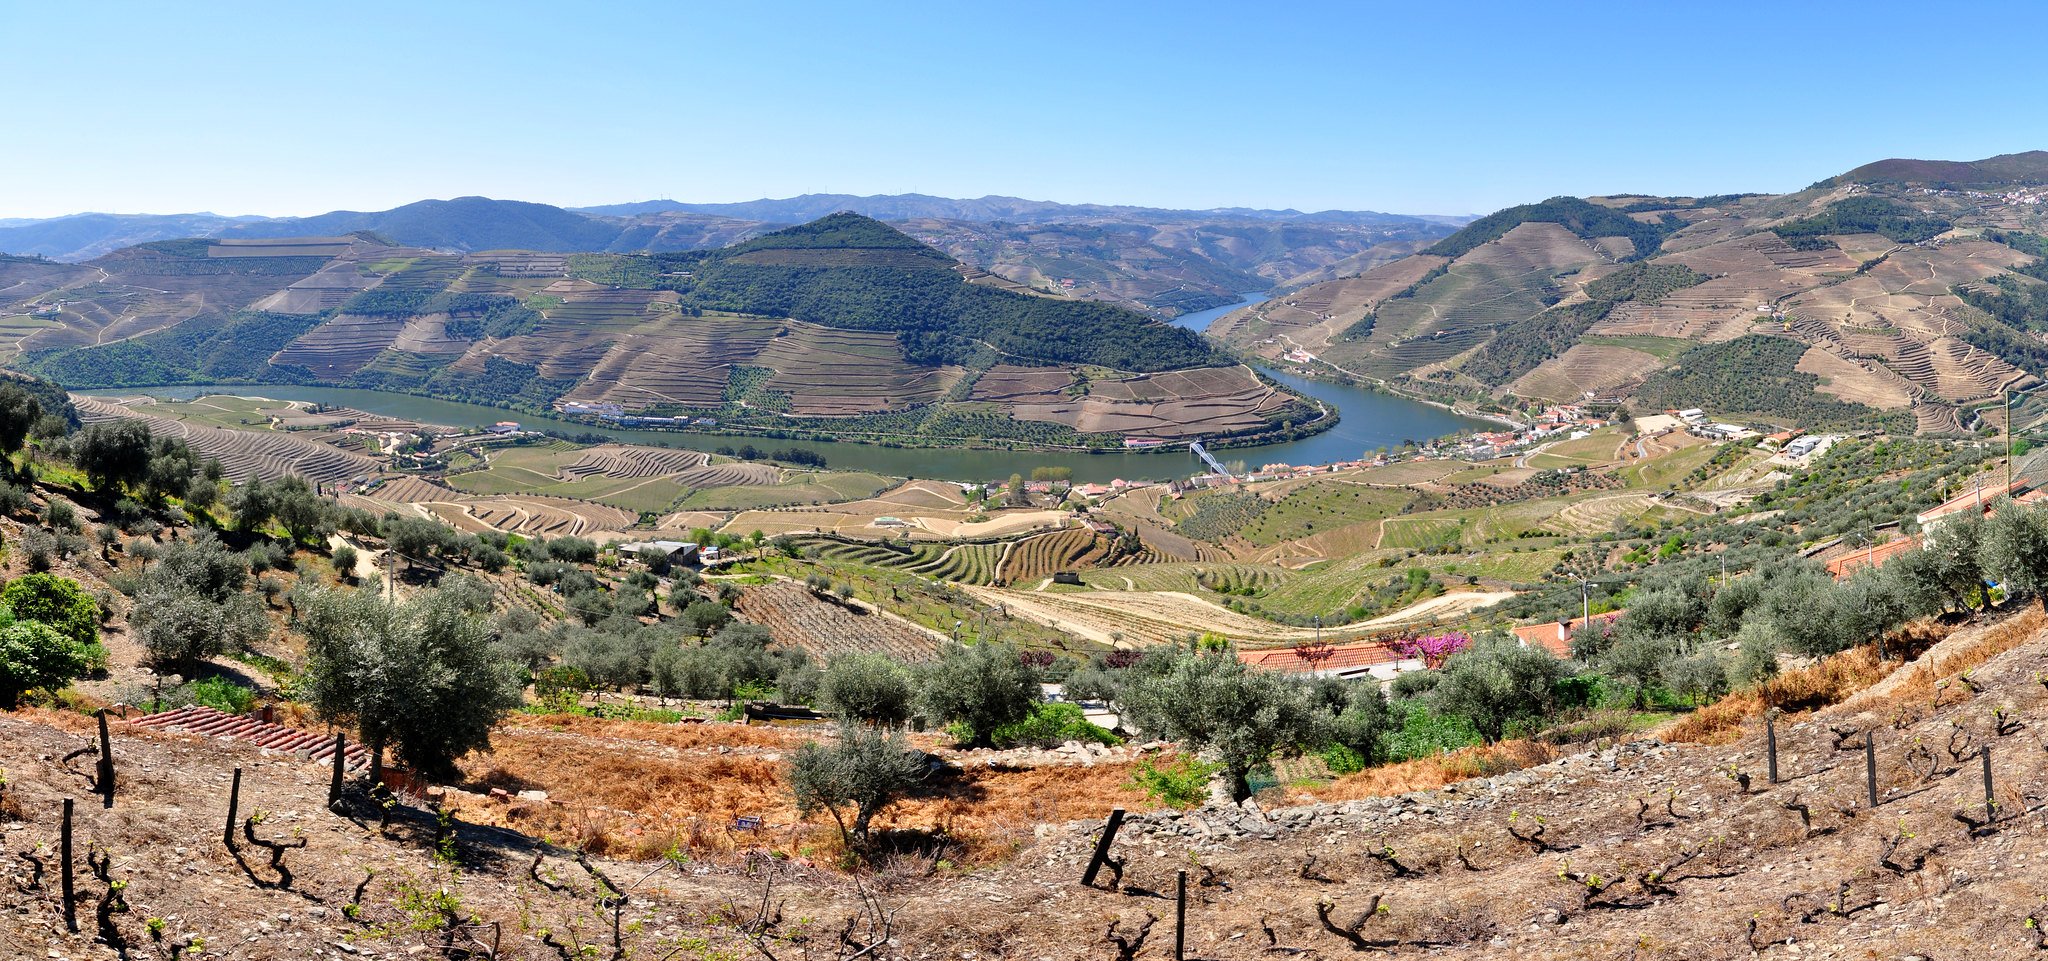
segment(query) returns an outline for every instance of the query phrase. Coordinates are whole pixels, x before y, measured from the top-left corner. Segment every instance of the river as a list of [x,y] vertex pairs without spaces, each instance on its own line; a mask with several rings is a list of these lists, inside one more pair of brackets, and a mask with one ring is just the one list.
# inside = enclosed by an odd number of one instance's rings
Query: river
[[[82,390],[77,393],[105,397],[146,394],[175,401],[208,394],[230,394],[329,404],[392,417],[453,426],[467,426],[514,419],[527,428],[598,434],[629,442],[708,451],[750,443],[761,448],[801,448],[822,454],[833,469],[869,471],[886,475],[959,480],[998,480],[1044,466],[1072,468],[1076,482],[1105,482],[1115,479],[1166,480],[1198,473],[1200,465],[1188,451],[1104,453],[894,448],[854,443],[792,440],[681,432],[603,428],[572,421],[487,406],[364,389],[287,385],[183,385],[119,390]],[[1214,452],[1226,464],[1255,467],[1269,463],[1313,464],[1358,458],[1364,451],[1486,426],[1437,407],[1374,391],[1314,381],[1273,370],[1264,373],[1299,393],[1343,411],[1336,427],[1301,440]],[[1200,329],[1237,307],[1257,302],[1263,295],[1249,294],[1240,303],[1177,317],[1174,324]]]

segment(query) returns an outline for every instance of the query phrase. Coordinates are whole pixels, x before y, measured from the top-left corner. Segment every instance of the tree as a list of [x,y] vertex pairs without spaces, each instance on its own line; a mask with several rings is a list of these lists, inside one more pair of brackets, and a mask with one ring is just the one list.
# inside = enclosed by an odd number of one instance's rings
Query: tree
[[345,589],[322,589],[301,608],[297,622],[309,642],[304,691],[323,720],[350,725],[379,758],[388,746],[405,765],[430,778],[445,779],[458,775],[454,761],[471,750],[488,749],[491,726],[520,702],[520,682],[513,666],[498,658],[488,621],[469,592],[428,590],[397,606],[368,593]]
[[250,532],[260,530],[270,521],[275,509],[275,502],[269,487],[259,477],[251,476],[244,483],[233,488],[230,492],[226,502],[234,528],[239,531]]
[[89,665],[84,648],[47,624],[37,621],[19,619],[0,606],[0,709],[14,709],[24,693],[37,689],[56,690],[84,674]]
[[21,450],[30,432],[43,414],[41,406],[34,396],[16,384],[6,384],[0,387],[0,453],[11,454]]
[[230,649],[249,649],[259,642],[269,633],[270,623],[259,602],[253,596],[239,592],[223,601],[214,601],[192,590],[163,585],[138,594],[129,621],[155,665],[187,672],[192,665]]
[[391,551],[406,559],[409,567],[437,552],[441,551],[452,541],[454,532],[444,525],[428,518],[394,515],[386,516],[382,524],[384,536]]
[[293,475],[286,475],[271,486],[272,515],[296,543],[311,543],[330,531],[328,502],[317,494],[304,479]]
[[2041,595],[2048,586],[2048,516],[2033,508],[2020,505],[2008,498],[2001,498],[1993,514],[1984,522],[1978,556],[1982,572],[2002,585],[2008,597],[2021,598]]
[[1979,564],[1980,550],[1984,524],[1980,515],[1970,511],[1966,516],[1946,520],[1924,538],[1922,549],[1928,553],[1927,571],[1956,607],[1966,609],[1972,596],[1982,589],[1983,572]]
[[18,618],[46,624],[83,648],[100,642],[100,609],[97,602],[74,580],[45,573],[32,573],[8,582],[0,592],[0,599]]
[[1329,738],[1331,742],[1356,754],[1358,764],[1369,766],[1386,761],[1385,739],[1400,728],[1401,720],[1393,711],[1376,683],[1347,683],[1348,697],[1343,710],[1336,714],[1331,724]]
[[332,552],[330,558],[337,575],[341,580],[353,583],[356,577],[356,569],[359,559],[359,553],[355,547],[347,544],[338,545]]
[[1024,719],[1043,695],[1034,674],[1020,659],[1017,647],[1005,643],[989,641],[971,647],[948,643],[937,663],[926,669],[919,681],[917,700],[925,715],[943,723],[958,723],[965,734],[961,742],[974,747],[990,747],[995,728]]
[[709,635],[731,622],[732,615],[730,610],[717,602],[708,600],[695,600],[682,610],[681,618],[685,625],[699,637]]
[[[829,746],[811,742],[799,747],[790,770],[790,788],[801,814],[807,816],[822,809],[830,814],[839,828],[842,838],[851,848],[866,845],[873,817],[912,788],[928,774],[931,764],[923,752],[913,749],[900,733],[890,734],[854,723],[841,723],[836,743]],[[844,810],[851,807],[851,821]]]
[[1013,506],[1022,506],[1028,503],[1027,489],[1025,481],[1022,475],[1014,472],[1008,480],[1008,501]]
[[1500,741],[1510,723],[1549,716],[1556,702],[1555,685],[1569,673],[1564,663],[1540,648],[1521,646],[1512,639],[1495,636],[1480,639],[1470,648],[1451,657],[1439,673],[1438,684],[1427,694],[1432,707],[1443,714],[1466,717],[1486,742]]
[[871,725],[898,726],[908,719],[913,697],[909,677],[894,658],[879,653],[856,653],[834,658],[828,664],[819,683],[817,698],[820,704],[837,713],[843,718],[857,720]]
[[1328,715],[1315,707],[1309,687],[1279,672],[1254,669],[1228,651],[1214,651],[1179,661],[1170,673],[1142,681],[1125,697],[1134,703],[1134,714],[1144,718],[1146,730],[1180,742],[1185,748],[1212,753],[1221,765],[1235,801],[1250,797],[1249,775],[1277,754],[1326,742]]
[[96,490],[116,492],[123,486],[139,486],[146,477],[152,453],[151,433],[147,424],[138,420],[125,419],[89,425],[73,441],[73,460]]
[[151,455],[142,480],[143,495],[152,504],[161,504],[170,497],[184,498],[193,485],[193,479],[199,468],[199,458],[182,439],[171,437],[154,438]]

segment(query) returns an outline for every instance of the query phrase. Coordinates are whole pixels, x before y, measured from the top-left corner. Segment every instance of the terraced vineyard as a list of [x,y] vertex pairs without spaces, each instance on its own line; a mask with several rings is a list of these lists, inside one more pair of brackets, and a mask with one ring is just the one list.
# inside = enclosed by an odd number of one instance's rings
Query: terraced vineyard
[[938,579],[965,584],[980,585],[994,583],[997,579],[997,572],[1009,544],[962,544],[947,549],[939,559],[917,571]]
[[1031,537],[1015,542],[1003,560],[997,580],[1012,584],[1026,584],[1062,571],[1073,571],[1090,566],[1107,552],[1108,543],[1087,528],[1074,528]]
[[883,653],[910,664],[935,659],[941,646],[941,638],[878,613],[856,609],[817,597],[809,588],[796,582],[780,581],[770,584],[745,588],[734,610],[742,620],[767,628],[778,643],[798,647],[820,662],[850,653]]
[[[606,444],[585,449],[575,461],[560,469],[561,477],[572,479],[591,476],[606,476],[620,478],[642,478],[682,472],[709,464],[709,455],[701,452]],[[691,484],[688,486],[713,486],[709,484]]]
[[198,454],[219,460],[228,479],[239,482],[255,476],[268,480],[290,475],[325,484],[373,475],[385,469],[382,461],[284,432],[237,430],[197,425],[178,419],[153,416],[101,400],[79,397],[75,402],[82,420],[91,423],[134,418],[146,422],[154,435],[180,437]]

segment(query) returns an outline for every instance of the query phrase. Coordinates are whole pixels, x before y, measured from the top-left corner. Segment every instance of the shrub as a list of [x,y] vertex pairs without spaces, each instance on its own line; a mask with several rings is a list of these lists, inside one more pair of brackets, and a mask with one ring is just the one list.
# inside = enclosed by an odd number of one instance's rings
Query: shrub
[[257,698],[255,690],[218,677],[183,684],[166,693],[163,707],[195,704],[210,707],[231,714],[246,714],[254,708]]
[[48,625],[36,621],[19,620],[0,606],[0,709],[13,709],[22,695],[33,690],[57,690],[85,673],[88,668],[87,658],[81,646]]
[[1207,800],[1209,781],[1219,768],[1215,765],[1206,763],[1189,754],[1180,754],[1169,765],[1159,766],[1150,758],[1141,759],[1134,768],[1127,788],[1144,791],[1149,799],[1177,808],[1191,808]]
[[100,609],[98,604],[76,581],[44,573],[34,573],[15,579],[0,590],[0,599],[20,618],[47,624],[81,646],[98,644],[100,637]]
[[1086,720],[1081,709],[1072,703],[1038,703],[1026,719],[996,729],[992,738],[997,747],[1014,747],[1027,746],[1045,748],[1057,747],[1071,741],[1115,746],[1123,742],[1109,731]]
[[845,718],[878,725],[894,726],[902,724],[909,717],[913,695],[909,676],[895,660],[887,655],[872,653],[857,653],[834,658],[827,666],[818,684],[817,699],[821,705]]

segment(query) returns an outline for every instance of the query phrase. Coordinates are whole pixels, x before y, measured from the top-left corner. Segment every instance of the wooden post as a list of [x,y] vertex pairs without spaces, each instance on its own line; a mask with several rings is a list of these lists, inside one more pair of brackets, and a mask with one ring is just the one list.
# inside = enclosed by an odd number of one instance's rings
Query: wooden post
[[1177,874],[1175,940],[1174,949],[1174,961],[1185,961],[1185,930],[1187,894],[1186,890],[1187,874],[1186,870],[1179,870]]
[[1112,810],[1107,820],[1104,830],[1082,879],[1083,886],[1093,886],[1097,873],[1108,855],[1117,832],[1125,815],[1124,809],[1118,808]]
[[1874,750],[1874,730],[1866,732],[1865,752],[1866,756],[1866,773],[1868,806],[1873,809],[1879,805],[1876,776],[1876,766]]
[[97,711],[100,754],[98,765],[98,786],[103,797],[103,807],[111,809],[114,803],[115,787],[114,765],[112,756],[107,713],[105,709]]
[[332,770],[327,805],[332,810],[340,801],[343,789],[346,741],[343,733],[337,731],[335,739]]
[[223,844],[231,850],[235,848],[234,830],[238,812],[239,788],[242,778],[242,770],[239,766],[234,768],[229,801],[223,836]]
[[1775,734],[1775,712],[1767,709],[1766,716],[1766,737],[1768,776],[1769,783],[1776,784],[1780,782],[1778,763],[1777,740]]
[[1980,751],[1987,826],[1996,819],[1993,777],[1991,767],[1991,747],[1987,744]]
[[74,799],[66,798],[63,802],[63,809],[60,833],[60,868],[62,901],[67,931],[78,933],[74,898],[73,847],[73,825]]

